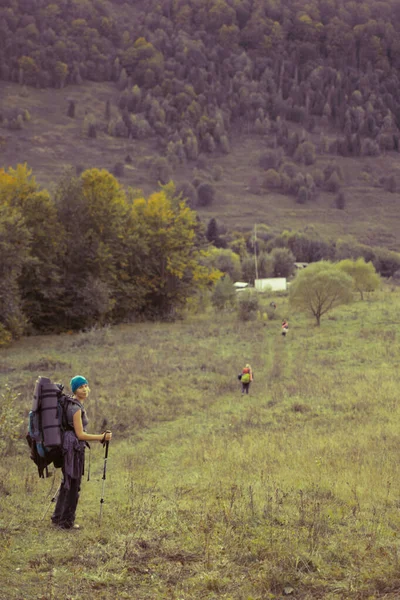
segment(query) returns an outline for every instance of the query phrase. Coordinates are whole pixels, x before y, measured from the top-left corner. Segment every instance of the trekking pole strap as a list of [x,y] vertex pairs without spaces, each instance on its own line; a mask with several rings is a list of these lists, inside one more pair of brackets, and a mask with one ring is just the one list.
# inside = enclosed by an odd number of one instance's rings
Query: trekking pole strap
[[108,445],[108,441],[106,442],[106,434],[111,432],[109,430],[105,430],[107,431],[104,431],[102,439],[101,438],[100,442],[103,446],[103,448],[106,443],[107,443]]

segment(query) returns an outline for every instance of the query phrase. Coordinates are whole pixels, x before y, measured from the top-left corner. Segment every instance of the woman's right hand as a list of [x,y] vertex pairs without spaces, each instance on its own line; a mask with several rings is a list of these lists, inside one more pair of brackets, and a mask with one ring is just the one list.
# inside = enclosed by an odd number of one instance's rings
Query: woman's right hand
[[101,439],[99,440],[103,445],[106,441],[110,441],[112,438],[112,433],[109,431],[105,431],[107,432],[103,432]]

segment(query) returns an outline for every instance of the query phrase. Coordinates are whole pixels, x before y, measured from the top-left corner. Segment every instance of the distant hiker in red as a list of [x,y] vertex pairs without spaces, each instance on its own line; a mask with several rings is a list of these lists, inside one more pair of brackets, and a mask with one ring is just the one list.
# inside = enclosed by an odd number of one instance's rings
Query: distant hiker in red
[[288,331],[288,326],[289,328],[288,322],[285,320],[283,320],[282,323],[282,328],[281,326],[282,332],[282,336],[284,336],[285,337]]
[[253,373],[250,365],[246,364],[242,371],[241,378],[240,378],[242,386],[242,394],[246,393],[247,395],[249,392],[250,385],[254,378],[253,377]]

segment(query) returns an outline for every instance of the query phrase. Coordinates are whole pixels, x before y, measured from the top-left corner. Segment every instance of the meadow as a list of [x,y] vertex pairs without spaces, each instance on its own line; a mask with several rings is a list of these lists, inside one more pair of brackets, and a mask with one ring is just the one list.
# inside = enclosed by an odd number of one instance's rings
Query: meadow
[[[107,600],[119,598],[185,600],[264,600],[288,597],[296,600],[400,598],[400,587],[399,368],[398,322],[400,289],[387,286],[363,300],[336,309],[323,318],[319,328],[306,316],[290,311],[286,297],[277,297],[276,319],[239,322],[235,313],[206,313],[172,323],[139,323],[72,334],[25,338],[0,351],[0,389],[17,394],[19,438],[3,452],[0,469],[0,600],[79,600],[85,597]],[[58,469],[50,479],[40,481],[24,438],[36,375],[46,375],[65,384],[78,372],[88,377],[92,392],[87,402],[91,432],[100,431],[105,419],[113,434],[108,460],[103,515],[99,523],[104,451],[100,444],[92,444],[90,481],[84,481],[76,520],[85,527],[81,532],[61,532],[50,526],[51,499],[61,477]],[[237,376],[246,361],[253,366],[255,378],[248,396],[241,395]],[[280,334],[280,319],[288,317],[291,330],[285,339]]]

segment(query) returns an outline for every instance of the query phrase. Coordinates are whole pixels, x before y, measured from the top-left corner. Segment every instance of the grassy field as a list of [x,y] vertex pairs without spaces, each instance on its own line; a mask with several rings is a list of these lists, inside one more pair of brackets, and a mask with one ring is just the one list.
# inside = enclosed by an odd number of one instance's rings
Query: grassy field
[[[267,148],[268,138],[234,133],[231,140],[231,153],[227,155],[201,156],[201,170],[195,162],[189,162],[177,168],[173,175],[175,182],[192,181],[195,176],[211,181],[216,190],[216,198],[212,207],[199,209],[200,218],[207,223],[211,216],[230,229],[251,229],[255,223],[266,223],[278,232],[288,227],[296,230],[314,224],[322,234],[334,239],[349,235],[364,243],[400,251],[400,236],[399,191],[392,193],[384,190],[381,180],[393,175],[400,190],[400,170],[398,153],[388,153],[379,157],[345,158],[330,154],[318,154],[316,163],[305,170],[311,174],[317,169],[322,170],[332,161],[339,165],[343,174],[342,188],[345,194],[346,204],[343,211],[335,208],[335,194],[321,192],[318,199],[301,205],[295,203],[296,198],[261,189],[257,196],[249,191],[250,182],[256,178],[261,184],[264,174],[259,165],[259,158]],[[0,168],[27,162],[40,184],[53,191],[65,169],[105,168],[111,171],[129,155],[132,160],[132,164],[125,164],[124,173],[120,180],[123,185],[142,189],[146,195],[157,189],[157,181],[149,168],[150,161],[160,153],[155,140],[132,140],[111,137],[106,133],[105,106],[109,99],[112,116],[117,116],[118,91],[112,83],[89,83],[64,89],[38,90],[0,81],[0,109],[7,113],[12,109],[28,110],[31,118],[19,132],[0,128]],[[83,122],[88,114],[98,122],[98,137],[90,140],[83,132]],[[321,138],[333,139],[334,132],[318,130],[308,137],[318,148],[321,144]],[[75,100],[75,118],[67,117],[68,99]],[[289,122],[290,131],[300,128]],[[220,175],[215,178],[216,169]]]
[[[58,469],[52,479],[40,481],[29,457],[22,424],[20,437],[0,462],[0,600],[77,600],[86,597],[108,600],[119,598],[185,600],[201,599],[260,600],[284,598],[337,600],[398,599],[400,595],[399,369],[398,322],[400,291],[387,287],[362,302],[358,300],[329,314],[318,329],[307,317],[290,312],[286,298],[275,298],[278,306],[275,320],[240,323],[234,314],[215,315],[208,313],[172,324],[140,324],[95,330],[72,335],[25,338],[0,353],[0,387],[4,391],[6,382],[17,394],[21,417],[27,417],[35,378],[39,373],[67,383],[78,372],[88,377],[92,390],[88,403],[91,431],[99,431],[104,417],[114,434],[108,462],[103,519],[99,524],[104,449],[98,444],[92,444],[90,481],[84,481],[77,518],[85,527],[82,532],[59,532],[50,526],[51,500],[60,478]],[[249,396],[241,396],[236,375],[246,361],[251,363],[256,377]],[[280,334],[280,318],[289,317],[290,331],[285,339]]]

